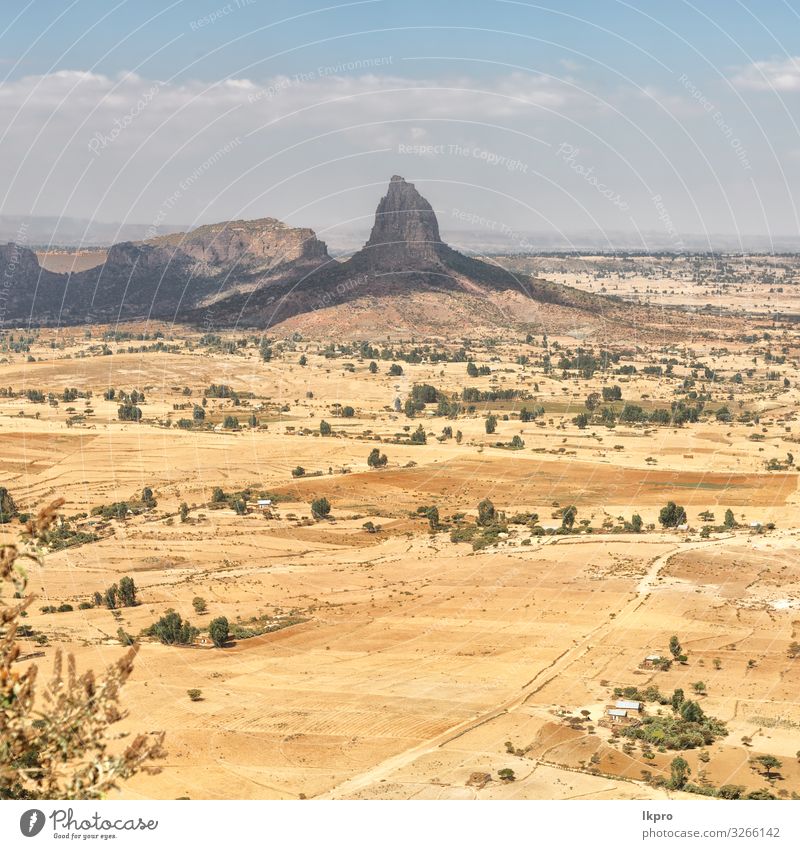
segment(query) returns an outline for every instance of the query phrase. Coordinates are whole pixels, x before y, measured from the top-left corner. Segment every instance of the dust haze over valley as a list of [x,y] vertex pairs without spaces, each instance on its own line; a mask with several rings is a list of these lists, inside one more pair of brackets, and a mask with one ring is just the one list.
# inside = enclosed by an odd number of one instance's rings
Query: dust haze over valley
[[[250,3],[161,8],[143,0],[156,23],[141,23],[124,2],[113,27],[129,35],[101,55],[88,48],[94,12],[63,13],[64,36],[81,23],[65,59],[43,66],[53,35],[29,33],[30,55],[4,59],[5,185],[0,227],[0,798],[336,800],[798,800],[800,793],[800,259],[795,194],[799,159],[786,122],[800,87],[798,59],[777,57],[737,4],[727,23],[753,51],[733,50],[673,6],[653,17],[627,4],[548,10],[507,3],[464,4],[456,25],[441,4],[367,2],[323,9]],[[112,669],[111,684],[72,676],[78,671]],[[68,714],[55,753],[40,742]],[[681,27],[694,26],[698,56],[690,55]]]

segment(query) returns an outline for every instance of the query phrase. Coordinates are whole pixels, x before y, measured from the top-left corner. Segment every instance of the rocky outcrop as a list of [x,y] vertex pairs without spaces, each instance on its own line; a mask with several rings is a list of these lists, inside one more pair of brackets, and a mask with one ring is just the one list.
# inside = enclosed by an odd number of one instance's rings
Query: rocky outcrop
[[376,211],[374,224],[369,239],[365,245],[350,261],[351,267],[357,270],[387,272],[403,272],[438,268],[441,264],[440,254],[444,246],[441,240],[436,216],[429,202],[422,197],[412,183],[408,183],[401,176],[392,176],[387,193],[381,200]]
[[79,323],[154,318],[227,326],[265,328],[299,315],[321,312],[356,302],[378,313],[391,302],[407,312],[415,297],[428,308],[438,300],[449,305],[435,323],[455,321],[454,297],[462,299],[475,314],[482,303],[489,312],[492,299],[507,292],[525,304],[526,322],[537,304],[595,313],[609,306],[610,301],[566,287],[511,273],[499,267],[458,253],[442,242],[434,209],[412,184],[394,175],[378,207],[369,240],[348,262],[338,263],[311,229],[292,228],[272,218],[249,221],[235,221],[199,227],[189,232],[113,245],[104,265],[77,273],[60,275],[42,271],[33,252],[11,245],[0,250],[0,258],[14,267],[14,283],[6,300],[6,325],[11,316],[29,318],[38,323]]

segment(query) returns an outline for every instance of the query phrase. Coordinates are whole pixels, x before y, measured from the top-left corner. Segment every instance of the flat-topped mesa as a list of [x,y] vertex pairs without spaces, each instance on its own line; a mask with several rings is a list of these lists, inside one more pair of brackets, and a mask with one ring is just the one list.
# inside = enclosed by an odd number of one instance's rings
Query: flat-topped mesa
[[385,272],[415,270],[438,267],[441,263],[440,252],[443,247],[440,237],[437,219],[432,207],[419,193],[412,183],[407,183],[403,177],[395,175],[391,179],[387,193],[381,200],[377,208],[375,222],[368,242],[352,259],[353,265],[365,269]]
[[276,219],[266,218],[250,221],[234,221],[201,226],[187,233],[172,234],[148,240],[147,245],[188,257],[196,263],[196,273],[211,274],[233,270],[241,272],[265,272],[286,264],[321,264],[330,261],[325,243],[317,239],[313,230],[306,228],[293,228]]

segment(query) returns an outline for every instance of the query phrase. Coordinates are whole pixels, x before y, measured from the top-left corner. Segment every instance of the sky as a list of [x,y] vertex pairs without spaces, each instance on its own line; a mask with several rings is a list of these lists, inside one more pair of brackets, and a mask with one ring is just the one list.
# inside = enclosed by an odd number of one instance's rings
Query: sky
[[367,236],[377,203],[393,173],[414,182],[437,212],[443,237],[458,245],[476,232],[523,250],[586,236],[609,248],[622,243],[682,250],[722,235],[744,247],[754,236],[766,245],[800,236],[800,207],[794,195],[800,173],[800,2],[565,0],[539,4],[514,0],[365,0],[349,3],[261,0],[8,0],[0,30],[0,215],[66,217],[162,227],[269,216],[314,229],[335,248]]

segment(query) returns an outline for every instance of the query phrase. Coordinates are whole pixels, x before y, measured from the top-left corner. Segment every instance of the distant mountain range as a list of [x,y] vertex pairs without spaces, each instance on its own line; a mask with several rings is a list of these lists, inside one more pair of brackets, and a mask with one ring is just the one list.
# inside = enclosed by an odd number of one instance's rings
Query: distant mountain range
[[0,247],[0,313],[6,326],[79,324],[148,319],[179,321],[207,328],[241,327],[263,329],[279,325],[324,334],[455,333],[465,336],[512,327],[586,332],[626,325],[631,333],[649,323],[641,308],[565,286],[506,271],[502,267],[459,253],[441,240],[437,218],[430,204],[402,177],[394,176],[379,204],[369,241],[345,262],[336,261],[311,229],[290,227],[275,219],[225,222],[136,242],[130,241],[113,244],[104,264],[87,270],[61,274],[44,270],[32,250],[12,242]]

